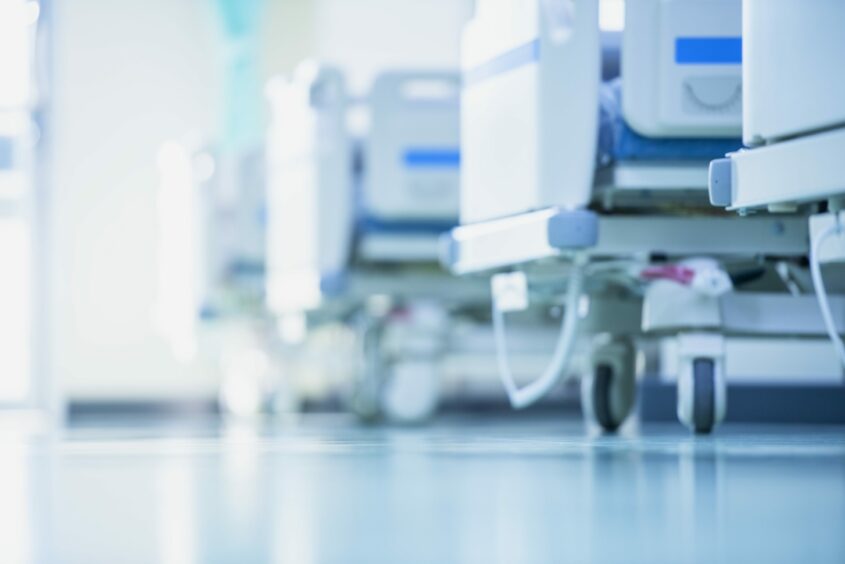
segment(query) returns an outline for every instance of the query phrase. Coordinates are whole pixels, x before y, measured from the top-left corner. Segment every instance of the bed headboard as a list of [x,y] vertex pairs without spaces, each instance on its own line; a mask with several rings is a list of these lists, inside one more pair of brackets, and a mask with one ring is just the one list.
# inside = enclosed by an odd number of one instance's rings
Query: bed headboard
[[641,135],[656,137],[740,137],[742,125],[742,0],[636,0],[627,2],[622,50],[623,112],[626,122]]
[[472,223],[552,206],[574,209],[586,206],[590,199],[593,181],[598,120],[598,91],[601,67],[598,19],[598,0],[478,0],[475,17],[464,30],[462,52],[463,76],[461,130],[462,164],[461,223]]

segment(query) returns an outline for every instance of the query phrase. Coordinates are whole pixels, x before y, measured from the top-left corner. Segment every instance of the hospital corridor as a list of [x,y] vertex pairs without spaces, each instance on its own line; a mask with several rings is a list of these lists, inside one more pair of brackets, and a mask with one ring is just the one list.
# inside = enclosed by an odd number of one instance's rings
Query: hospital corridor
[[826,0],[0,0],[0,564],[403,563],[845,563],[845,1]]

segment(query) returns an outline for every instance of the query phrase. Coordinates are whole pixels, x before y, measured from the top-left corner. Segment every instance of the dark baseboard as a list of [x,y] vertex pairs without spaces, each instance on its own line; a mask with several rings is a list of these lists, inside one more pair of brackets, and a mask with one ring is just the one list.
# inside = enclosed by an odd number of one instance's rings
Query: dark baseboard
[[[788,423],[821,424],[845,424],[845,385],[763,385],[737,384],[728,386],[728,405],[726,421],[731,422]],[[642,421],[651,422],[676,421],[676,384],[650,380],[641,382],[639,401],[639,413]]]

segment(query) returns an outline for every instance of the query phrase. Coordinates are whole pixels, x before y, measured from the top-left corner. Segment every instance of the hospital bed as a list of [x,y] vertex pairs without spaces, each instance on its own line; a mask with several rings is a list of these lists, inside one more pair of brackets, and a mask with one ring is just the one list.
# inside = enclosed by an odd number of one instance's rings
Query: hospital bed
[[[350,266],[359,263],[392,266],[436,262],[438,236],[457,222],[458,134],[457,76],[449,73],[387,73],[377,79],[367,100],[352,99],[347,92],[341,70],[308,63],[301,65],[292,79],[276,78],[268,88],[273,115],[269,138],[268,235],[270,270],[267,290],[270,309],[281,314],[314,309],[357,282]],[[398,282],[396,292],[408,287],[406,283]],[[289,245],[291,240],[299,241],[296,247]]]
[[[741,148],[742,87],[740,2],[736,0],[645,0],[627,3],[621,55],[621,80],[601,82],[601,42],[597,1],[480,0],[463,37],[461,225],[443,240],[442,259],[456,275],[490,277],[500,373],[513,407],[523,408],[538,400],[564,378],[580,370],[569,363],[578,344],[590,340],[592,363],[581,371],[582,407],[589,421],[611,431],[621,426],[634,404],[636,349],[647,339],[673,342],[678,419],[698,432],[708,432],[724,418],[727,405],[725,375],[727,339],[752,336],[769,340],[819,337],[821,326],[809,301],[782,292],[748,292],[758,278],[780,280],[807,252],[807,225],[798,215],[738,217],[712,211],[707,202],[708,161]],[[509,371],[505,315],[538,301],[564,305],[560,336],[547,369],[530,385],[518,388]],[[759,359],[761,374],[766,370],[766,358]]]
[[448,338],[456,314],[488,303],[490,290],[481,281],[455,279],[438,264],[440,235],[457,224],[459,168],[458,73],[433,71],[389,72],[378,76],[365,99],[354,99],[347,90],[343,73],[337,68],[305,62],[291,78],[274,78],[268,89],[273,116],[268,139],[267,228],[267,303],[270,314],[276,318],[282,343],[293,344],[327,324],[342,323],[355,329],[360,347],[350,405],[355,412],[366,417],[385,415],[394,420],[417,421],[429,417],[437,405],[439,370],[452,340]]
[[[744,0],[743,5],[743,113],[743,138],[747,148],[711,162],[709,173],[710,202],[746,216],[754,212],[793,213],[809,219],[811,242],[809,265],[813,284],[825,327],[841,364],[845,367],[845,348],[841,336],[845,318],[842,299],[827,295],[830,291],[844,293],[842,267],[845,256],[845,211],[845,171],[842,160],[845,150],[845,75],[841,63],[845,54],[845,36],[841,33],[845,18],[845,4],[832,0],[808,3],[794,0]],[[823,266],[829,276],[827,285],[823,276]]]

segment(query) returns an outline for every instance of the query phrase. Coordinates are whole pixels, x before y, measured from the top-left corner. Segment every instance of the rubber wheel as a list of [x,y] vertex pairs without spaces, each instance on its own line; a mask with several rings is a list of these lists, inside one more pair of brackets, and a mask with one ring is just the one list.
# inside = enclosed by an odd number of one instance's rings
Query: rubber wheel
[[352,393],[349,399],[349,408],[363,423],[373,423],[381,417],[380,404],[379,399],[386,369],[383,359],[380,354],[382,331],[380,326],[374,325],[364,329],[361,339],[359,354],[360,354],[360,361],[363,366],[362,373],[358,375],[353,385]]
[[621,423],[613,418],[610,404],[611,388],[613,383],[614,375],[613,368],[607,364],[598,364],[595,368],[592,400],[594,413],[596,421],[605,431],[612,432],[617,431]]
[[696,433],[701,434],[708,434],[713,430],[715,423],[715,362],[711,359],[699,358],[693,360],[693,426]]

